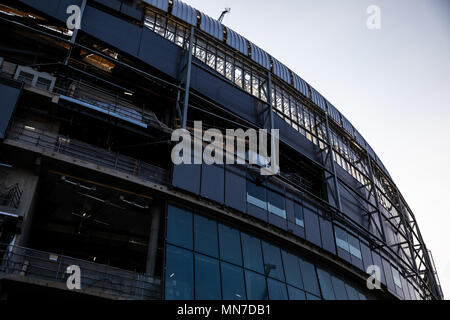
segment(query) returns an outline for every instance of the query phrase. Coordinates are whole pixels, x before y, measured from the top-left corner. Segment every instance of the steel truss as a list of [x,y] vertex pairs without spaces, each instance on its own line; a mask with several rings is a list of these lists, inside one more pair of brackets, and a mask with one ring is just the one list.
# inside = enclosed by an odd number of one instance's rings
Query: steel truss
[[[376,160],[369,154],[367,146],[362,146],[351,136],[340,127],[334,124],[334,120],[329,115],[299,93],[296,93],[304,105],[315,111],[321,120],[320,124],[326,124],[326,140],[304,127],[300,123],[296,124],[320,142],[319,151],[322,159],[320,163],[314,160],[310,159],[313,163],[323,169],[325,174],[325,180],[334,200],[333,204],[321,199],[298,185],[293,186],[329,211],[325,218],[343,224],[356,234],[365,239],[373,249],[378,249],[393,260],[401,263],[402,272],[406,278],[412,278],[422,289],[426,299],[439,299],[443,297],[432,258],[424,242],[414,215],[401,194],[389,176],[381,169]],[[42,30],[39,26],[21,23],[0,16],[0,20],[19,28],[38,33],[70,45],[69,56],[74,46],[88,51],[122,66],[160,85],[167,86],[177,90],[178,94],[176,110],[185,128],[190,97],[194,97],[208,105],[220,109],[252,127],[255,125],[237,115],[233,114],[214,102],[190,91],[190,70],[192,63],[192,47],[195,29],[202,36],[206,36],[201,32],[193,27],[187,53],[187,61],[182,71],[186,70],[186,77],[182,77],[181,84],[175,84],[144,71],[138,69],[122,61],[117,60],[97,50],[85,46],[77,42],[75,38],[70,40]],[[335,154],[345,157],[340,150],[335,149],[331,140],[331,128],[338,134],[348,140],[361,151],[361,158],[357,161],[368,161],[369,172],[363,172],[354,165],[358,162],[353,163],[353,169],[366,179],[367,183],[357,188],[352,187],[337,174],[336,164],[333,158]],[[343,186],[352,196],[363,204],[365,208],[361,206],[369,220],[368,226],[361,226],[342,210],[341,199],[339,185]],[[268,102],[256,98],[270,110],[271,123],[269,127],[273,128],[273,105],[271,101],[271,76],[278,82],[278,78],[269,72]],[[391,243],[386,239],[386,227],[392,228],[393,232],[402,237],[402,241]],[[380,203],[379,195],[385,197],[393,208],[397,211],[396,215],[390,214]],[[377,180],[388,186],[388,194],[377,184]],[[276,178],[290,185],[294,184],[278,174]],[[184,93],[183,112],[180,108],[181,93]],[[210,72],[213,76],[223,79],[218,73]],[[376,234],[370,232],[370,227],[375,230]],[[249,64],[253,63],[246,57]]]

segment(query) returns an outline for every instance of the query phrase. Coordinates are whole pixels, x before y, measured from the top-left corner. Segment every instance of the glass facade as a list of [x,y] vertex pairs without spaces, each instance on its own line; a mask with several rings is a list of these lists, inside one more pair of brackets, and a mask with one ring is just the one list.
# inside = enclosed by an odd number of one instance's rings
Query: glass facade
[[165,298],[169,300],[247,300],[287,300],[352,299],[358,300],[367,297],[355,285],[332,273],[299,255],[283,250],[278,246],[266,241],[192,212],[169,205],[168,209],[165,284]]

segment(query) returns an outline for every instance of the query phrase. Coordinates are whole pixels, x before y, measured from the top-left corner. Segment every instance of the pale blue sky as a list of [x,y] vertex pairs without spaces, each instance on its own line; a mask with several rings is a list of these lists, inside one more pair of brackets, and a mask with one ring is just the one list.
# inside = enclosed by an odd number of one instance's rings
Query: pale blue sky
[[[415,214],[428,248],[432,250],[446,298],[450,298],[450,258],[448,246],[450,242],[450,210],[448,204],[450,195],[450,0],[284,0],[272,1],[250,0],[183,0],[191,5],[216,19],[225,7],[232,7],[231,13],[225,17],[224,24],[238,32],[271,54],[305,79],[342,112],[362,134],[380,157]],[[381,7],[381,30],[370,30],[366,28],[367,8],[371,4]]]

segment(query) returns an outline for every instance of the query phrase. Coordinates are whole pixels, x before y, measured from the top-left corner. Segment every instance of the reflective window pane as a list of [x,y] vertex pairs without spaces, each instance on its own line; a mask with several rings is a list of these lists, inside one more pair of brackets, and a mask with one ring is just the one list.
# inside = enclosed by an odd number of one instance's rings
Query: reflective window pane
[[346,290],[344,282],[340,279],[334,276],[332,276],[332,282],[335,294],[337,300],[348,300],[348,296]]
[[316,271],[314,265],[302,259],[300,259],[301,270],[303,282],[304,284],[304,288],[306,291],[318,296],[320,296],[320,291],[317,279]]
[[167,237],[167,241],[172,244],[173,244],[189,249],[193,249],[193,236],[192,232],[193,220],[192,214],[182,209],[172,206],[168,206],[168,214]]
[[269,296],[270,300],[288,300],[287,292],[286,288],[286,284],[282,282],[268,278],[267,281],[269,293]]
[[193,300],[193,254],[188,251],[168,245],[166,251],[166,278],[165,295],[167,300]]
[[258,238],[252,237],[246,234],[242,233],[241,236],[244,261],[244,266],[249,269],[256,271],[263,274],[264,272],[263,263],[260,240]]
[[268,293],[265,279],[262,275],[246,270],[245,273],[246,284],[247,290],[247,296],[249,300],[267,300],[268,298]]
[[348,237],[347,232],[340,228],[336,227],[335,228],[336,243],[338,247],[348,252],[350,252],[348,241]]
[[295,255],[282,251],[282,255],[285,273],[287,283],[298,288],[303,288],[303,283],[300,268],[299,259]]
[[288,290],[289,300],[306,300],[305,292],[301,290],[294,287],[288,285]]
[[359,240],[353,236],[349,234],[348,235],[348,241],[350,253],[351,254],[355,257],[361,260],[362,260],[362,258]]
[[300,204],[296,203],[294,203],[295,217],[296,224],[302,227],[304,227],[304,221],[303,208]]
[[264,187],[247,180],[247,202],[256,206],[262,209],[267,210],[267,204],[265,191],[266,191]]
[[246,298],[244,278],[244,274],[243,269],[226,263],[221,263],[222,281],[222,292],[224,300],[245,300]]
[[282,196],[276,193],[269,191],[268,192],[268,208],[271,213],[286,219],[285,200]]
[[346,283],[345,285],[349,300],[359,300],[359,296],[358,292],[355,288],[350,285]]
[[306,296],[307,300],[321,300],[320,298],[314,295],[307,293],[306,292]]
[[402,285],[399,272],[398,271],[398,270],[392,267],[391,266],[394,282],[397,287],[402,288]]
[[221,300],[221,290],[220,277],[219,264],[218,260],[213,259],[202,255],[196,254],[195,257],[195,296],[197,300]]
[[285,281],[284,273],[283,268],[281,257],[281,253],[279,248],[273,245],[269,244],[265,242],[262,242],[263,251],[264,259],[264,274],[267,276],[272,277],[281,281]]
[[202,217],[194,214],[194,243],[195,251],[209,255],[214,257],[218,257],[218,248],[217,227],[217,222]]
[[233,229],[219,223],[219,235],[220,251],[220,255],[221,259],[238,265],[242,265],[241,242],[240,237],[240,233],[235,229]]
[[335,300],[335,296],[331,279],[331,277],[328,272],[325,271],[317,267],[317,271],[320,285],[323,297],[326,300]]

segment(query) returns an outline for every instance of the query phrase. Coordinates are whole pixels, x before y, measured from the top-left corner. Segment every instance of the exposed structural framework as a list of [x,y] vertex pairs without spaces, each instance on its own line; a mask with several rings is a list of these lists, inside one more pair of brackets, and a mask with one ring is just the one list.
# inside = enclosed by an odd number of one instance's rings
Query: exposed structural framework
[[[443,299],[442,292],[432,258],[423,240],[414,216],[383,164],[363,137],[335,107],[299,76],[253,43],[214,19],[178,0],[123,1],[119,0],[44,0],[0,1],[0,90],[1,94],[0,127],[0,297],[12,299],[35,293],[56,297],[82,296],[86,298],[131,299]],[[194,121],[202,121],[205,128],[232,129],[280,129],[280,173],[272,177],[261,177],[256,165],[173,165],[170,158],[172,147],[171,132],[182,127],[193,133]],[[66,268],[71,265],[81,266],[82,291],[68,290]],[[82,9],[81,30],[67,30],[67,7],[74,4]],[[370,291],[366,285],[369,266],[379,267],[382,285],[380,290]]]

